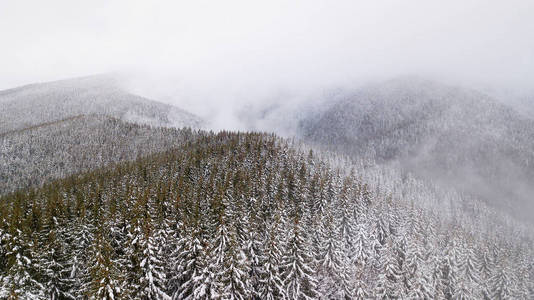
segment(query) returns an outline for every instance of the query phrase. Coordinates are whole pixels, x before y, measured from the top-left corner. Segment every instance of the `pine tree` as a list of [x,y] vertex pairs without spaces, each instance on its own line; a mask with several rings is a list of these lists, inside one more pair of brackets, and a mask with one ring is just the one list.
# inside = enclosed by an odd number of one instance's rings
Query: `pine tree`
[[445,252],[442,259],[439,264],[439,278],[435,279],[439,281],[438,285],[440,290],[438,292],[442,293],[445,297],[450,298],[454,295],[456,290],[456,286],[458,282],[458,277],[460,273],[459,265],[463,258],[460,248],[457,242],[455,237],[452,237],[452,240],[449,245],[446,246]]
[[91,288],[88,292],[90,299],[94,299],[111,300],[118,299],[121,294],[121,275],[115,264],[113,256],[113,250],[106,238],[104,229],[100,228],[97,233],[94,240],[91,251],[91,254],[94,265],[90,268],[91,280]]
[[300,226],[299,219],[295,216],[292,228],[290,229],[287,247],[282,264],[284,271],[284,284],[286,287],[287,298],[292,299],[313,299],[316,294],[316,284],[314,276],[314,271],[310,266],[311,258],[308,254],[307,246],[303,236],[303,230]]
[[464,250],[463,261],[460,267],[459,273],[463,275],[461,280],[465,287],[464,289],[469,290],[473,297],[481,297],[481,290],[479,286],[480,280],[480,276],[478,271],[481,268],[476,255],[475,250],[471,247],[466,247]]
[[341,237],[338,233],[337,227],[331,214],[326,216],[320,228],[322,244],[321,250],[322,249],[318,264],[318,270],[317,274],[319,283],[318,290],[322,297],[328,299],[339,298],[339,293],[345,291],[342,279],[344,269],[343,269],[342,264],[344,263],[341,242]]
[[376,286],[375,287],[374,294],[380,299],[396,299],[402,296],[401,279],[402,281],[400,266],[392,248],[392,241],[389,239],[386,243],[386,247],[383,248],[380,254],[381,260],[380,258],[381,264]]
[[34,299],[38,299],[45,296],[46,287],[38,281],[38,278],[36,278],[38,266],[31,255],[32,249],[35,245],[22,231],[16,229],[10,233],[4,235],[4,239],[7,240],[6,246],[7,273],[3,276],[1,284],[2,297],[10,297],[15,296],[15,299],[21,298]]
[[404,285],[406,290],[412,290],[417,283],[419,287],[415,289],[421,290],[424,289],[428,290],[428,287],[421,287],[421,285],[426,284],[427,278],[419,278],[419,276],[423,277],[423,273],[421,268],[424,264],[423,259],[423,255],[422,250],[416,242],[415,238],[409,238],[405,235],[402,242],[405,246],[405,258],[404,263],[402,268],[403,280]]
[[193,278],[193,284],[190,284],[194,286],[193,294],[189,297],[183,299],[218,299],[222,296],[218,293],[220,284],[217,277],[217,267],[211,263],[213,262],[209,252],[202,255],[202,259],[200,263],[203,267],[201,271],[198,276]]
[[350,298],[353,299],[362,300],[369,299],[370,294],[369,296],[368,288],[362,275],[362,273],[359,273],[356,277],[356,285],[353,297]]
[[382,246],[384,246],[386,242],[386,240],[389,236],[389,226],[386,222],[385,217],[381,216],[379,216],[376,221],[376,235],[377,239]]
[[247,279],[248,275],[246,267],[246,258],[243,252],[237,249],[237,245],[233,237],[231,237],[227,256],[220,274],[221,290],[222,299],[239,300],[249,299],[251,296],[251,288]]
[[285,294],[284,285],[280,268],[281,267],[282,253],[281,249],[284,245],[283,232],[280,228],[280,216],[277,214],[274,218],[273,224],[267,227],[268,229],[264,247],[263,245],[264,253],[261,261],[264,267],[260,276],[259,289],[259,298],[269,300],[280,299],[285,298]]
[[356,228],[353,203],[349,197],[352,192],[351,185],[353,183],[347,180],[344,184],[344,186],[339,196],[338,206],[335,210],[336,214],[336,219],[339,220],[339,228],[341,236],[345,249],[352,249],[354,240],[354,236],[356,232]]
[[71,294],[77,298],[81,298],[89,293],[90,287],[90,275],[89,268],[92,263],[90,259],[90,250],[92,246],[94,237],[93,236],[94,230],[89,222],[85,219],[81,219],[74,224],[72,230],[68,232],[68,250],[72,259],[70,273],[69,277],[72,282]]
[[225,214],[229,204],[225,199],[221,199],[220,202],[213,203],[212,216],[212,222],[217,225],[214,235],[209,243],[210,247],[206,249],[207,255],[203,258],[205,259],[202,263],[204,268],[197,278],[195,278],[197,285],[193,293],[195,298],[205,298],[218,299],[225,296],[224,291],[226,287],[222,281],[224,273],[225,266],[231,265],[229,254],[231,235],[236,233],[232,231],[231,225],[227,223],[228,221]]
[[38,257],[38,261],[40,268],[40,272],[42,275],[42,281],[46,287],[48,296],[51,300],[60,299],[75,299],[71,292],[74,279],[70,277],[72,267],[70,265],[72,261],[70,255],[66,251],[64,242],[58,232],[59,225],[56,219],[53,217],[53,223],[44,228],[46,238],[39,252]]
[[197,287],[197,278],[198,278],[203,266],[201,265],[204,248],[200,240],[200,233],[196,230],[192,230],[192,233],[184,235],[179,241],[175,250],[171,256],[172,257],[171,262],[175,267],[176,273],[175,277],[171,278],[170,282],[177,287],[172,293],[172,299],[190,299]]
[[140,298],[144,295],[144,291],[142,290],[140,281],[143,276],[143,271],[141,267],[141,262],[144,257],[144,250],[146,247],[146,240],[143,231],[142,226],[139,221],[132,221],[135,222],[127,236],[127,242],[125,251],[125,255],[123,263],[127,271],[125,275],[125,280],[127,287],[124,292],[131,299]]
[[[223,199],[222,206],[220,213],[220,221],[219,228],[216,235],[215,247],[213,252],[216,266],[217,278],[219,286],[218,295],[224,299],[248,299],[251,295],[251,288],[250,284],[248,263],[244,251],[244,246],[238,244],[239,239],[244,243],[248,232],[244,227],[244,224],[240,224],[240,233],[236,225],[241,222],[235,219],[239,211],[231,197]],[[233,224],[229,223],[233,220]]]
[[457,300],[463,300],[476,299],[478,298],[474,297],[473,293],[468,286],[467,282],[461,281],[459,281],[455,289],[453,296],[452,294],[452,299]]
[[[246,267],[248,270],[248,274],[249,282],[247,283],[251,288],[251,293],[253,297],[260,298],[260,281],[265,268],[262,262],[264,259],[262,238],[266,235],[262,234],[265,229],[264,225],[260,224],[260,220],[257,213],[259,203],[255,198],[251,198],[249,204],[244,213],[245,217],[243,218],[237,218],[238,236],[238,244],[242,245],[241,247],[246,257]],[[239,228],[243,228],[240,231]]]
[[413,275],[410,281],[410,289],[408,293],[408,298],[413,299],[430,299],[434,298],[435,294],[434,287],[433,289],[432,279],[429,275],[425,267],[421,266]]
[[497,270],[497,272],[490,278],[489,285],[488,296],[492,299],[514,299],[513,291],[511,288],[512,283],[508,269],[504,266]]
[[163,260],[163,246],[165,242],[164,233],[163,229],[158,228],[154,232],[149,229],[145,231],[145,237],[146,241],[142,244],[144,246],[142,259],[140,265],[142,276],[140,279],[140,290],[143,291],[143,296],[152,299],[172,299],[165,293],[166,285],[166,275],[164,271]]
[[494,271],[495,267],[495,265],[490,253],[490,249],[484,246],[483,251],[480,252],[480,262],[479,269],[477,273],[480,274],[481,284],[481,288],[483,291],[487,291],[489,287],[488,284],[489,280],[491,277]]
[[3,228],[5,225],[5,220],[1,220],[0,223],[0,275],[0,282],[2,282],[3,276],[7,271],[7,244],[10,237],[7,233]]
[[[358,223],[356,227],[356,231],[355,235],[353,248],[351,257],[353,261],[353,263],[363,268],[367,262],[373,255],[373,250],[371,247],[371,243],[375,240],[374,236],[370,236],[370,231],[366,223]],[[365,217],[362,218],[365,219]]]

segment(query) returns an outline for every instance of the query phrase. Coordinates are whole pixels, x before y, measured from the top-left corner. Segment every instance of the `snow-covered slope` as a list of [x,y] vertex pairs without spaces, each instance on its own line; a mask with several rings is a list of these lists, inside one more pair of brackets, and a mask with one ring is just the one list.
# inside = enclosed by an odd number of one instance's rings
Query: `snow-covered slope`
[[[426,161],[430,170],[452,170],[462,162],[480,166],[496,155],[468,144],[497,147],[505,141],[525,146],[508,156],[518,159],[531,148],[519,127],[501,127],[517,117],[485,100],[453,102],[462,94],[435,87],[396,87],[394,82],[389,95],[387,87],[378,89],[379,99],[361,98],[361,102],[342,100],[327,108],[315,119],[305,117],[301,128],[312,141],[332,143],[332,148],[359,157],[354,162],[279,138],[275,134],[223,131],[219,133],[142,125],[99,114],[75,116],[56,121],[31,110],[37,124],[0,133],[0,298],[42,299],[59,298],[181,299],[217,295],[230,299],[507,299],[531,299],[534,292],[533,238],[532,228],[481,204],[479,200],[425,183],[386,165],[376,166],[360,159],[367,156],[386,163],[399,160],[407,169],[424,170]],[[125,118],[127,114],[117,108],[115,101],[103,112]],[[275,108],[259,112],[258,119],[283,110]],[[451,139],[461,140],[466,145],[441,146]],[[494,163],[474,170],[491,171],[500,164]],[[301,116],[312,116],[311,110],[300,110]],[[101,85],[86,90],[90,93],[102,90]]]
[[449,86],[416,78],[402,78],[370,86],[348,95],[320,113],[308,116],[300,123],[299,134],[305,141],[355,157],[366,157],[385,164],[398,162],[404,170],[481,197],[495,205],[507,207],[514,211],[528,216],[534,207],[534,122],[487,96],[472,90]]
[[418,207],[409,191],[400,199],[359,180],[357,175],[331,166],[329,162],[299,150],[271,134],[189,131],[190,141],[169,151],[157,153],[135,161],[114,165],[54,181],[40,189],[24,190],[0,198],[0,298],[47,299],[205,299],[218,294],[224,299],[533,299],[534,277],[532,228],[508,221],[503,223],[489,211],[474,205],[471,217],[462,211],[452,210],[453,220]]
[[120,88],[115,79],[110,76],[92,76],[39,84],[33,84],[8,90],[0,91],[0,133],[21,129],[44,123],[63,119],[83,114],[101,114],[119,118],[126,121],[158,126],[181,127],[202,127],[202,122],[200,118],[179,108],[147,99],[127,92]]
[[74,117],[58,121],[41,124],[30,128],[14,131],[4,134],[0,134],[0,195],[23,188],[39,186],[53,179],[62,178],[68,175],[107,166],[122,161],[130,161],[152,153],[165,151],[178,146],[187,139],[188,130],[178,130],[171,128],[154,127],[130,123],[106,116],[96,115],[87,115]]

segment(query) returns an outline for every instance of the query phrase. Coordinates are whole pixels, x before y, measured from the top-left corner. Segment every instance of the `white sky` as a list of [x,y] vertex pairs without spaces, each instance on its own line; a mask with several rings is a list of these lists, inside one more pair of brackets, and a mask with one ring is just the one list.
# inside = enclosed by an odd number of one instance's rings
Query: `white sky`
[[179,1],[94,0],[88,1],[66,0],[0,0],[0,89],[36,82],[115,71],[142,76],[151,88],[164,90],[173,87],[172,93],[191,98],[203,96],[230,98],[252,92],[258,94],[281,89],[307,90],[311,87],[345,86],[362,79],[389,77],[404,74],[419,74],[518,89],[534,87],[534,0],[520,0],[376,1],[322,1],[308,0],[280,1],[276,0],[256,1]]

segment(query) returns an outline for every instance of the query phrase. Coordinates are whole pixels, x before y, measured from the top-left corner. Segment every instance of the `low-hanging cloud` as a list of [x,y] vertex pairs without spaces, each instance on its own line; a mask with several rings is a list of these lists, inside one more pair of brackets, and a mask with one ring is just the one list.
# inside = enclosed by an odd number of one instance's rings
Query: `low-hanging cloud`
[[531,89],[534,84],[534,22],[531,16],[534,2],[526,0],[498,1],[471,0],[465,1],[294,1],[153,1],[99,0],[82,2],[65,0],[37,1],[5,1],[0,4],[0,31],[3,41],[0,51],[0,89],[23,84],[97,73],[118,72],[128,77],[127,86],[133,91],[166,102],[170,102],[233,128],[240,128],[240,122],[220,116],[237,113],[232,107],[250,105],[284,95],[295,101],[302,101],[317,92],[338,87],[351,87],[360,82],[406,74],[413,74],[473,84],[512,89]]

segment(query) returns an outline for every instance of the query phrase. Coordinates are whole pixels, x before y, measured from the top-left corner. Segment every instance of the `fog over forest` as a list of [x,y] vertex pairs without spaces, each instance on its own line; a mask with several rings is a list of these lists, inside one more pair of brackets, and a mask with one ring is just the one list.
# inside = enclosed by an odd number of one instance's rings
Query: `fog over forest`
[[493,1],[471,0],[282,1],[90,0],[19,0],[0,2],[0,288],[0,299],[524,299],[534,299],[534,12],[534,0]]
[[534,28],[531,13],[534,3],[524,0],[501,1],[456,0],[439,3],[424,1],[338,1],[334,4],[327,1],[288,2],[284,1],[227,1],[216,3],[209,1],[109,1],[99,0],[81,3],[64,0],[39,1],[24,0],[1,3],[0,26],[4,40],[0,60],[0,88],[5,89],[25,84],[103,73],[116,72],[128,78],[125,82],[131,90],[154,99],[170,103],[205,117],[213,117],[215,122],[238,128],[243,125],[234,119],[224,119],[232,109],[245,103],[257,104],[266,101],[306,101],[332,89],[352,89],[370,82],[408,75],[415,75],[481,89],[509,98],[532,98],[534,74],[534,40],[530,38]]

